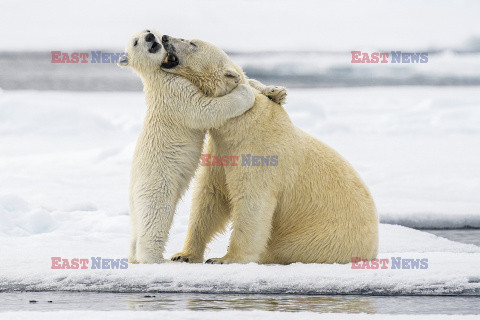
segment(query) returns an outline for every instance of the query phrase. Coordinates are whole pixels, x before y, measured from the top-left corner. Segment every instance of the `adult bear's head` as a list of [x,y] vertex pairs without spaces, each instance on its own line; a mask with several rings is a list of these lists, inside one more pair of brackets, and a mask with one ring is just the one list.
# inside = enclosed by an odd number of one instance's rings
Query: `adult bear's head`
[[183,76],[202,90],[206,95],[218,97],[229,93],[241,83],[245,82],[244,74],[240,67],[233,63],[224,51],[210,43],[199,40],[188,40],[162,35],[161,42],[163,49],[167,52],[161,64],[161,68],[163,71]]

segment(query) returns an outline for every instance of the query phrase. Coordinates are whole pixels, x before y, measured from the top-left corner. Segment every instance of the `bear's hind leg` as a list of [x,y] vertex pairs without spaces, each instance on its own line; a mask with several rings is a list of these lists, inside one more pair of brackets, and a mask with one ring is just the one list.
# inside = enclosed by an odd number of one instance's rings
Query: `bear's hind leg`
[[130,207],[131,227],[132,227],[130,245],[128,258],[128,262],[131,263],[138,263],[137,259],[136,258],[137,235],[137,226],[135,216],[135,210],[132,204]]
[[182,251],[172,256],[171,261],[195,263],[202,263],[205,249],[207,245],[217,233],[224,231],[230,216],[230,212],[227,200],[223,192],[225,191],[225,175],[222,167],[207,167],[205,166],[200,168],[199,174],[194,189],[191,212],[189,219],[187,235]]
[[136,254],[137,238],[135,233],[133,233],[132,236],[130,244],[130,247],[128,261],[130,263],[138,263],[137,259],[136,258]]
[[262,254],[266,249],[271,232],[273,215],[277,202],[275,197],[271,195],[263,195],[252,192],[249,192],[232,203],[233,205],[232,210],[233,228],[227,253],[224,257],[208,259],[205,263],[218,264],[259,262]]

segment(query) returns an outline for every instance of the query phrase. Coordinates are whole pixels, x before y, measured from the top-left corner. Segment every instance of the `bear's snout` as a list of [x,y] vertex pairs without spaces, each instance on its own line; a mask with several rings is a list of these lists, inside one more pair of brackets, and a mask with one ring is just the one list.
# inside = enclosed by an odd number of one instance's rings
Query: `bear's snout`
[[151,33],[148,33],[145,38],[146,43],[147,42],[151,42],[155,40],[155,36]]
[[169,36],[167,35],[163,35],[162,38],[162,43],[164,44],[169,42]]

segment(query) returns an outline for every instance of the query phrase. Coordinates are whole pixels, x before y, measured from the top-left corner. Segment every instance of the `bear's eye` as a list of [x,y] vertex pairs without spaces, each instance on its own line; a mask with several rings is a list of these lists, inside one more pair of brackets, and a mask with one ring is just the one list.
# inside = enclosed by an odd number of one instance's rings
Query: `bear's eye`
[[137,46],[138,42],[138,39],[135,39],[134,44],[134,46]]
[[190,43],[192,46],[197,47],[197,44],[192,41]]

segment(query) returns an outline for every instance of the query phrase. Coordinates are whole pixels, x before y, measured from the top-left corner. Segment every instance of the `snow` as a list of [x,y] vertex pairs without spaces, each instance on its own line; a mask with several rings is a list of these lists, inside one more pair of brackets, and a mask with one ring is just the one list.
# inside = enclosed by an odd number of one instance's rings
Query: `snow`
[[[128,216],[123,216],[113,219],[101,214],[94,217],[91,213],[74,212],[78,221],[95,219],[98,223],[66,223],[61,226],[66,229],[21,237],[1,236],[0,281],[0,291],[20,290],[25,291],[53,291],[58,290],[108,292],[166,292],[312,294],[329,294],[438,295],[451,294],[478,295],[480,291],[480,272],[477,267],[480,262],[480,247],[472,245],[458,243],[427,233],[399,226],[382,224],[380,230],[380,259],[391,259],[398,256],[407,259],[428,259],[428,269],[391,269],[391,261],[388,269],[352,269],[352,264],[342,265],[293,264],[288,266],[272,265],[213,265],[166,263],[159,265],[129,265],[127,269],[80,270],[52,269],[51,257],[74,258],[125,258],[128,245],[128,232],[110,230],[106,225],[111,219],[113,225],[128,225]],[[208,256],[220,256],[225,250],[227,238],[221,237],[208,249]],[[167,253],[172,254],[179,249],[185,234],[174,232],[167,248]]]
[[[17,290],[68,290],[128,292],[195,292],[329,294],[460,294],[480,294],[480,247],[453,242],[434,235],[400,226],[380,224],[380,258],[428,259],[428,269],[352,269],[350,265],[313,265],[295,264],[287,266],[237,265],[191,265],[187,264],[131,265],[126,270],[51,270],[51,257],[76,258],[126,258],[129,238],[128,185],[130,161],[145,109],[142,93],[79,93],[65,92],[3,91],[0,95],[0,238],[0,291]],[[480,226],[480,170],[479,166],[480,96],[477,88],[412,88],[326,89],[289,89],[289,102],[286,108],[295,124],[334,147],[352,163],[371,189],[382,221],[424,227]],[[167,248],[167,257],[180,249],[185,238],[191,195],[190,189],[178,207]],[[228,239],[227,232],[210,244],[206,258],[224,255]]]
[[310,312],[280,312],[258,311],[63,311],[47,312],[24,311],[20,312],[10,312],[0,313],[0,319],[16,320],[25,319],[51,320],[62,319],[74,320],[79,319],[104,319],[129,320],[133,318],[139,320],[168,318],[169,320],[184,319],[209,319],[213,320],[220,319],[228,319],[232,320],[243,319],[293,319],[302,320],[319,319],[332,320],[343,319],[347,320],[354,319],[362,320],[367,319],[380,320],[445,320],[462,319],[467,320],[472,319],[477,319],[478,315],[445,315],[441,314],[421,315],[411,315],[367,314],[363,313],[359,314],[336,314],[334,313],[322,314]]
[[291,90],[287,110],[297,125],[335,148],[354,165],[371,189],[382,221],[389,223],[399,223],[406,226],[427,228],[480,227],[480,167],[478,163],[480,155],[480,91],[476,88],[436,88],[405,88],[331,89],[317,90],[313,89]]
[[[357,89],[290,89],[286,109],[296,125],[335,148],[355,167],[372,191],[382,222],[420,228],[445,228],[480,227],[480,147],[480,92],[476,87],[452,88],[415,87],[381,88]],[[99,213],[112,220],[128,213],[128,187],[130,162],[145,110],[143,93],[82,93],[62,92],[4,91],[0,96],[0,161],[0,232],[9,235],[27,235],[58,230],[64,220],[66,225],[77,216],[71,212],[82,211],[90,220],[75,221],[98,227],[94,219]],[[190,200],[188,192],[179,208],[173,232],[185,233]],[[127,232],[128,225],[120,226],[122,232]]]
[[185,0],[177,1],[174,10],[166,2],[136,1],[133,6],[131,2],[114,0],[99,1],[85,0],[78,6],[65,6],[62,0],[53,0],[38,2],[23,0],[5,0],[0,3],[0,20],[6,27],[0,29],[1,44],[0,49],[10,51],[17,50],[82,50],[95,48],[123,50],[129,36],[136,31],[146,28],[153,28],[165,34],[176,35],[186,38],[198,38],[210,41],[229,50],[263,51],[268,50],[293,50],[348,51],[352,50],[397,49],[401,50],[446,48],[477,49],[480,30],[477,14],[480,10],[480,3],[465,0],[453,5],[447,0],[414,1],[402,1],[402,5],[376,0],[358,2],[353,0],[322,2],[311,0],[299,0],[294,4],[269,0],[251,2],[247,0],[225,2],[220,0],[206,1]]

